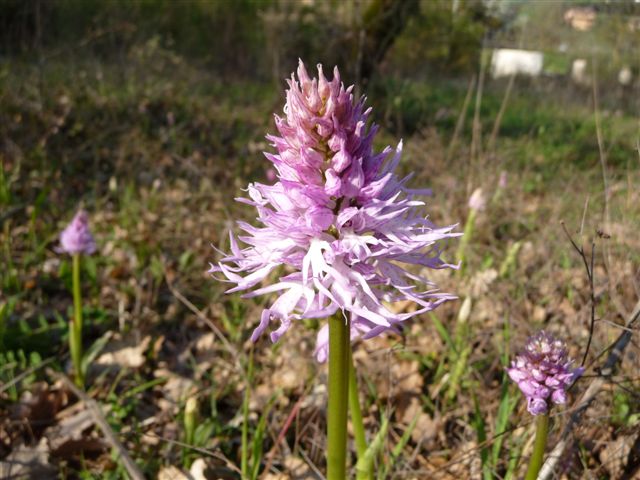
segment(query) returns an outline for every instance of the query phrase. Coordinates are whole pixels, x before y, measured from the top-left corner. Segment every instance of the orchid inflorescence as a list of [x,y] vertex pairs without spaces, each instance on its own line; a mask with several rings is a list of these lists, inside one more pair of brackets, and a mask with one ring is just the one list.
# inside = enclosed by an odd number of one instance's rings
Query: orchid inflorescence
[[[405,265],[436,269],[455,267],[440,259],[440,241],[460,235],[452,232],[454,225],[438,229],[422,212],[423,202],[414,199],[415,195],[426,194],[428,190],[412,190],[406,186],[411,174],[401,179],[394,173],[400,162],[402,142],[393,150],[389,147],[375,153],[372,144],[378,126],[366,126],[371,108],[365,108],[365,98],[355,100],[351,87],[344,88],[336,67],[332,81],[327,80],[319,64],[317,78],[310,78],[302,61],[289,81],[284,116],[274,116],[279,135],[266,136],[278,153],[264,153],[277,172],[277,181],[272,186],[252,182],[248,187],[249,198],[237,199],[256,208],[260,226],[237,222],[245,234],[238,239],[249,246],[242,248],[231,233],[231,253],[211,268],[210,272],[222,272],[227,281],[237,284],[227,292],[246,291],[245,298],[276,292],[280,295],[264,312],[251,338],[255,341],[273,321],[280,323],[270,336],[275,343],[296,319],[328,317],[339,311],[351,316],[350,339],[369,338],[397,328],[405,320],[433,309],[455,296],[437,291],[432,282],[419,273],[411,272]],[[326,323],[317,334],[316,359],[325,361],[328,349],[328,328]],[[387,304],[409,299],[420,306],[413,312],[397,313]],[[261,288],[255,287],[277,270],[279,280]]]
[[91,254],[95,252],[96,248],[96,243],[89,229],[87,212],[83,210],[79,210],[72,220],[60,234],[60,250],[71,255],[78,254]]
[[533,415],[547,414],[551,404],[565,404],[567,400],[567,389],[584,371],[583,367],[571,368],[572,362],[568,357],[567,348],[563,341],[557,339],[545,331],[541,331],[529,339],[523,351],[517,355],[507,372],[510,378],[515,381],[527,400],[527,409]]

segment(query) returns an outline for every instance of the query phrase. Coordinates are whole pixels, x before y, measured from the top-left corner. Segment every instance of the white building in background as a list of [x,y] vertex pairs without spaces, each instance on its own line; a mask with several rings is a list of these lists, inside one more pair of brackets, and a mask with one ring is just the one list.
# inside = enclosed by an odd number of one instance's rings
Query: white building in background
[[491,67],[492,76],[496,78],[513,75],[538,76],[542,73],[543,67],[543,53],[538,51],[532,51],[516,49],[495,49],[492,56]]

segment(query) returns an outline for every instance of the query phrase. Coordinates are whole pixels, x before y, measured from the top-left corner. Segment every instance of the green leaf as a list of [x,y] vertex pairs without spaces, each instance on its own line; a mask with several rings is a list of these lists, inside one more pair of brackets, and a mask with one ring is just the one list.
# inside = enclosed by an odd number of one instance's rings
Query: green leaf
[[81,369],[84,375],[86,375],[89,366],[97,357],[107,344],[113,335],[113,331],[108,331],[99,338],[89,347],[81,361]]
[[379,431],[370,445],[365,452],[365,453],[358,461],[356,465],[356,476],[357,480],[368,480],[372,478],[375,458],[376,458],[384,445],[387,433],[389,421],[387,417],[383,417],[382,423]]

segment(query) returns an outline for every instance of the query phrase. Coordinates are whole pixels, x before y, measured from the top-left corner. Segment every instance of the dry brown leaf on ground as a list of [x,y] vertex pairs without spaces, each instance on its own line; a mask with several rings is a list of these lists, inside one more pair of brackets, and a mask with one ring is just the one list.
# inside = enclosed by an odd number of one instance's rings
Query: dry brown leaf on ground
[[29,391],[24,392],[16,409],[16,417],[26,420],[29,423],[32,434],[39,436],[44,429],[53,423],[57,414],[69,401],[66,391],[57,384],[50,386],[43,382],[37,384]]
[[174,466],[167,466],[161,468],[157,476],[157,480],[190,480],[189,475],[181,470]]
[[626,465],[627,459],[634,443],[634,439],[632,436],[622,435],[616,439],[607,443],[600,452],[600,460],[605,469],[609,472],[613,479],[621,478]]
[[158,473],[157,480],[208,480],[216,478],[216,480],[219,476],[212,474],[207,474],[207,465],[204,459],[198,457],[192,464],[188,472],[185,472],[174,466],[170,466],[162,467]]
[[95,360],[94,365],[101,367],[115,367],[138,368],[142,366],[145,362],[145,353],[151,341],[151,336],[146,336],[141,340],[137,340],[137,335],[130,335],[125,339],[119,338],[115,338],[101,355]]
[[284,461],[284,466],[288,475],[281,478],[286,478],[292,480],[318,480],[319,477],[315,474],[309,465],[302,459],[292,455],[288,455]]
[[83,409],[70,416],[67,416],[59,420],[60,414],[57,418],[58,422],[54,426],[50,427],[44,432],[44,436],[48,439],[51,450],[56,450],[68,441],[77,440],[81,439],[84,431],[91,427],[95,424],[94,418],[89,410]]
[[472,298],[477,299],[483,297],[488,293],[493,282],[497,279],[498,273],[496,269],[490,268],[485,270],[479,271],[473,275],[469,282],[469,294]]
[[47,440],[43,438],[37,445],[29,446],[21,445],[14,449],[8,457],[0,462],[0,478],[16,480],[25,480],[36,479],[41,480],[58,479],[58,469],[49,464],[49,448],[47,444]]
[[397,404],[396,417],[406,428],[415,420],[416,424],[411,434],[412,440],[416,443],[422,442],[423,448],[431,448],[433,442],[436,438],[438,431],[442,426],[441,422],[433,418],[422,410],[422,405],[418,397],[413,396],[406,402],[399,401]]
[[[44,436],[48,441],[51,453],[54,457],[67,459],[83,457],[87,456],[92,453],[99,454],[108,450],[109,446],[101,439],[86,433],[86,431],[95,425],[95,418],[90,410],[86,409],[83,403],[75,403],[74,405],[58,413],[56,417],[56,424],[49,427],[44,431]],[[106,411],[110,410],[108,403],[102,408]]]
[[160,387],[165,399],[169,400],[172,404],[177,405],[193,392],[196,388],[196,385],[194,381],[188,378],[178,375],[166,368],[160,368],[153,371],[154,378],[163,378],[167,380]]

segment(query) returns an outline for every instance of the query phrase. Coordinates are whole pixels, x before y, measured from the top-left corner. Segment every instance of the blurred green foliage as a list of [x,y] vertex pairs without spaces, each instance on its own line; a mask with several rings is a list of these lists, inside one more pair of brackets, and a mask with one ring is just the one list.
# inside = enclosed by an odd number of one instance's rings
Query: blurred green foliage
[[376,0],[360,2],[332,0],[319,2],[293,2],[286,0],[183,1],[161,0],[139,0],[128,2],[105,2],[98,0],[60,0],[53,2],[38,0],[0,0],[0,50],[10,54],[43,54],[48,56],[81,50],[88,56],[124,61],[131,47],[156,38],[162,47],[201,62],[225,77],[247,76],[256,79],[280,78],[299,57],[330,64],[338,64],[352,76],[369,75],[398,37],[396,63],[414,67],[426,61],[441,69],[466,72],[475,66],[483,37],[488,28],[495,28],[499,23],[482,1],[476,0],[460,0],[454,10],[447,0]]

